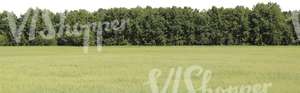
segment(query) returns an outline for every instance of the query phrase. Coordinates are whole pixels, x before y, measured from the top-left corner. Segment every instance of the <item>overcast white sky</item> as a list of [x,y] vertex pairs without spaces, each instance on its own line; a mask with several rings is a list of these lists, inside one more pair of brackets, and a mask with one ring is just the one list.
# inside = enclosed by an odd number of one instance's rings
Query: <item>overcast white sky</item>
[[207,9],[213,6],[224,7],[234,7],[238,5],[241,5],[246,6],[251,8],[253,6],[257,3],[259,2],[263,3],[272,2],[276,2],[280,5],[283,10],[300,10],[300,0],[0,0],[0,11],[6,10],[15,12],[18,15],[22,13],[26,12],[27,9],[31,7],[32,8],[38,7],[44,9],[44,8],[49,9],[54,12],[61,12],[65,10],[85,9],[91,11],[97,10],[99,8],[106,8],[121,7],[132,8],[138,6],[144,7],[148,5],[154,7],[160,7],[181,6],[188,6],[193,8],[202,9]]

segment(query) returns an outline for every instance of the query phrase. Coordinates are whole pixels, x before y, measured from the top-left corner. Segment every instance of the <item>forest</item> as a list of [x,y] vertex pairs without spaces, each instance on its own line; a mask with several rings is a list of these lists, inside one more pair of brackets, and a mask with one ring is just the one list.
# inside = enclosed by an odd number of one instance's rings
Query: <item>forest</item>
[[[237,6],[234,8],[213,7],[209,9],[205,10],[194,9],[189,7],[169,7],[153,8],[149,6],[145,7],[127,8],[121,8],[99,9],[96,11],[89,11],[82,9],[62,12],[66,16],[65,20],[65,24],[75,25],[78,24],[89,24],[97,22],[111,22],[115,20],[128,20],[123,30],[115,30],[109,29],[103,30],[103,45],[164,45],[297,45],[298,43],[292,20],[292,11],[282,11],[279,5],[275,3],[266,3],[268,4],[258,3],[251,9],[241,6]],[[30,25],[31,20],[25,21],[29,24],[25,25],[20,43],[16,43],[14,40],[9,23],[7,19],[9,11],[4,11],[0,13],[0,46],[13,46],[17,45],[24,46],[36,46],[49,45],[53,46],[57,45],[76,46],[81,46],[83,41],[82,35],[64,35],[50,39],[45,39],[38,35],[38,32],[43,30],[46,24],[42,21],[42,17],[39,16],[36,25],[36,38],[32,40],[28,39],[31,26]],[[53,24],[56,25],[60,22],[60,13],[50,12],[50,17]],[[96,44],[96,31],[90,31],[90,44],[91,46]],[[15,15],[14,16],[17,25],[20,25],[24,19],[24,15],[19,16]],[[29,9],[28,12],[40,11],[39,15],[41,15],[42,11],[47,11],[42,9]],[[59,26],[54,28],[58,30]],[[32,13],[29,18],[33,17]]]

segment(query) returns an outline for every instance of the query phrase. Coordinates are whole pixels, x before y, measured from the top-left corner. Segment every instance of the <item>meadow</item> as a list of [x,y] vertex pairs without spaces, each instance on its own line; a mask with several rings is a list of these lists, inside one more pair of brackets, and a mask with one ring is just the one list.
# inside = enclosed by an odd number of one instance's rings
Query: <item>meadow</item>
[[[213,75],[212,79],[209,84],[210,87],[223,86],[221,87],[234,86],[238,86],[247,84],[268,83],[272,83],[269,93],[300,93],[300,47],[296,46],[108,46],[104,47],[100,53],[96,51],[96,47],[90,47],[89,52],[84,54],[81,47],[60,47],[56,46],[46,47],[0,47],[0,93],[151,93],[150,87],[145,84],[148,80],[149,71],[155,68],[160,69],[163,71],[159,80],[160,89],[162,87],[170,69],[176,67],[202,66],[204,69],[212,71]],[[187,93],[184,83],[180,82],[179,89],[179,93]],[[197,77],[192,77],[193,81],[197,87],[201,81]]]

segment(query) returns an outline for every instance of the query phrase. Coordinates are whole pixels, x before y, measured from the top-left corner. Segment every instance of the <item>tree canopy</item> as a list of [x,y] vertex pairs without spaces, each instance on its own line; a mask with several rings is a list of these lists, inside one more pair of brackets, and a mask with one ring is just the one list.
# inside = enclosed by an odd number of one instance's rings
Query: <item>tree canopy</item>
[[[117,30],[101,28],[103,31],[103,44],[106,45],[289,45],[296,44],[296,37],[291,18],[291,12],[283,12],[278,4],[274,3],[263,4],[259,3],[251,9],[242,6],[238,6],[234,8],[213,7],[207,10],[203,10],[193,9],[189,7],[179,7],[153,8],[149,6],[144,8],[139,7],[127,9],[128,8],[122,8],[100,9],[97,11],[91,12],[81,9],[80,10],[66,11],[63,13],[66,17],[63,24],[69,26],[69,29],[63,29],[64,31],[73,30],[82,31],[78,28],[74,27],[74,25],[89,24],[100,22],[112,22],[115,20],[121,20],[128,19],[125,28],[121,30]],[[44,39],[38,33],[45,28],[45,24],[42,18],[42,12],[46,10],[38,9],[29,9],[31,12],[38,11],[38,15],[30,14],[21,36],[21,42],[17,44],[14,40],[13,35],[10,31],[10,25],[7,19],[9,12],[5,11],[0,14],[0,41],[0,45],[72,45],[79,46],[83,44],[82,35],[69,34],[69,35],[64,33],[52,39]],[[61,20],[60,13],[54,13],[50,11],[49,15],[53,25],[56,25],[55,28],[56,33],[58,33]],[[34,21],[36,25],[35,39],[31,40],[29,38],[30,29],[32,29],[31,20],[32,17],[37,17],[37,20]],[[96,41],[96,31],[90,31],[90,45],[95,45]],[[26,15],[25,14],[18,17],[14,15],[17,25],[20,25],[25,19]]]

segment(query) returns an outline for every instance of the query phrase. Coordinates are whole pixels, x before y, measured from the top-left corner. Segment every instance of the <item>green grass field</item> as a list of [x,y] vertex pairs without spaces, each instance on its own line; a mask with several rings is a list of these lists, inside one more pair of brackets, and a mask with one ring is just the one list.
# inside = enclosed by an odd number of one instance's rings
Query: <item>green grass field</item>
[[[269,82],[273,84],[268,93],[300,93],[300,47],[294,46],[267,46],[263,47],[247,46],[206,46],[198,47],[194,46],[166,47],[143,47],[126,46],[122,47],[104,47],[102,53],[97,53],[95,47],[90,47],[88,54],[84,54],[81,47],[0,47],[0,93],[151,93],[150,87],[144,83],[148,81],[149,71],[155,68],[161,69],[163,72],[159,81],[160,89],[168,74],[169,69],[173,67],[187,67],[195,65],[201,66],[205,69],[213,72],[213,77],[209,84],[211,88],[218,86],[224,87],[231,86],[238,86],[248,84],[265,83]],[[187,93],[184,83],[181,82],[179,88],[180,93]],[[193,79],[196,86],[200,80],[195,77]]]

